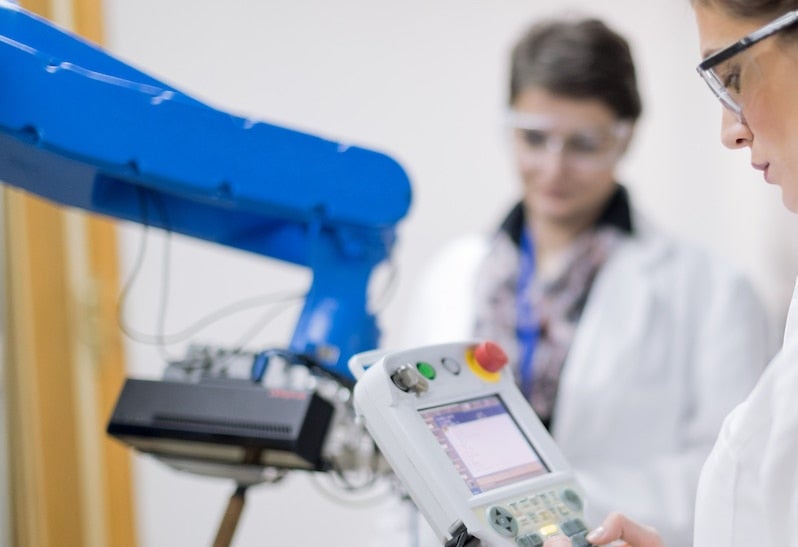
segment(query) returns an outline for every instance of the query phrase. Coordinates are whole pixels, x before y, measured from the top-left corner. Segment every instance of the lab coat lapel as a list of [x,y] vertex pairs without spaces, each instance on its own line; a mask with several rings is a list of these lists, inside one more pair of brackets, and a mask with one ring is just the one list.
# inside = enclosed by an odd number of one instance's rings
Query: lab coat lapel
[[567,437],[584,428],[585,424],[577,422],[576,416],[590,415],[589,409],[581,405],[592,405],[592,397],[585,397],[592,385],[617,387],[618,393],[605,393],[606,397],[623,397],[629,370],[618,370],[631,362],[635,362],[644,354],[656,360],[659,348],[655,346],[668,342],[663,340],[654,340],[644,332],[650,325],[657,308],[652,276],[648,274],[667,250],[658,242],[642,244],[634,237],[621,246],[604,266],[594,282],[573,343],[564,367],[559,388],[554,427],[555,438],[568,431]]

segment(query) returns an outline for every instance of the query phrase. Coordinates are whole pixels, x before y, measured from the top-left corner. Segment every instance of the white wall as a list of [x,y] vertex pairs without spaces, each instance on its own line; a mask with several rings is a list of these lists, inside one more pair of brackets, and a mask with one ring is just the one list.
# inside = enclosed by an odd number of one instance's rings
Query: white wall
[[[398,343],[406,305],[420,270],[439,247],[460,233],[490,229],[517,194],[501,125],[508,47],[531,20],[542,15],[563,12],[561,0],[409,0],[390,2],[370,0],[212,1],[206,0],[105,0],[108,47],[123,58],[221,109],[386,151],[401,161],[414,182],[414,207],[401,228],[396,256],[400,269],[398,292],[382,316],[387,347]],[[687,0],[610,0],[603,2],[576,0],[570,4],[583,13],[602,16],[631,39],[639,69],[646,110],[623,173],[637,203],[655,220],[712,248],[750,273],[776,319],[783,313],[798,261],[782,235],[794,229],[797,222],[782,211],[778,190],[764,184],[748,165],[747,153],[724,151],[718,141],[720,107],[694,72],[699,52]],[[241,525],[237,545],[390,545],[375,535],[388,502],[357,510],[343,507],[320,496],[300,474],[275,487],[261,486],[253,492]],[[263,259],[175,237],[172,247],[169,326],[172,331],[234,299],[305,284],[308,273]],[[145,457],[137,457],[135,471],[142,546],[209,545],[232,486],[175,472]],[[162,256],[155,237],[129,309],[129,319],[139,329],[152,331],[156,320]],[[259,317],[245,313],[204,332],[201,340],[231,345]],[[163,365],[155,349],[131,342],[128,347],[131,375],[159,376]],[[254,340],[256,346],[286,344],[291,328],[291,311]],[[123,261],[129,270],[139,239],[139,228],[125,225]]]

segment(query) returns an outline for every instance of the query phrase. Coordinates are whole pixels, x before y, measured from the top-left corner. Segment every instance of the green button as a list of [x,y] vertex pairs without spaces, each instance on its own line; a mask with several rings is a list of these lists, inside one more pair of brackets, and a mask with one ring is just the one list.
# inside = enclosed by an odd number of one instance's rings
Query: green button
[[421,375],[430,380],[434,380],[436,376],[436,372],[432,365],[426,362],[417,362],[416,366]]

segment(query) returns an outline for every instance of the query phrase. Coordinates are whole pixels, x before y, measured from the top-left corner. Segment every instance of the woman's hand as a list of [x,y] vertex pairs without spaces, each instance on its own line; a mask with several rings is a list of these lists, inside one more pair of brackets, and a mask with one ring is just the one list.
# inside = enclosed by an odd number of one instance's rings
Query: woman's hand
[[[589,533],[586,539],[594,545],[611,545],[615,547],[665,547],[663,541],[653,528],[639,524],[620,513],[611,513],[600,526]],[[564,536],[555,536],[550,538],[545,542],[544,547],[568,547],[572,545],[569,539]]]
[[653,528],[639,524],[620,513],[614,512],[609,515],[602,524],[588,534],[587,538],[593,545],[603,545],[608,544],[633,547],[665,547],[663,542],[659,535]]

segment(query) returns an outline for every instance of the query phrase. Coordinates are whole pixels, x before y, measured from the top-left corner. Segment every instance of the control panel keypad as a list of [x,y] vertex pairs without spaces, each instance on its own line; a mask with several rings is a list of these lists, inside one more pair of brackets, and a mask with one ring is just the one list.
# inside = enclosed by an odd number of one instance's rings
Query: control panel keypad
[[579,495],[571,488],[547,490],[508,500],[488,507],[486,513],[487,520],[491,527],[503,536],[514,538],[518,547],[541,547],[547,537],[559,533],[569,536],[574,546],[585,547],[590,545],[585,538],[588,531],[581,518],[583,504]]

